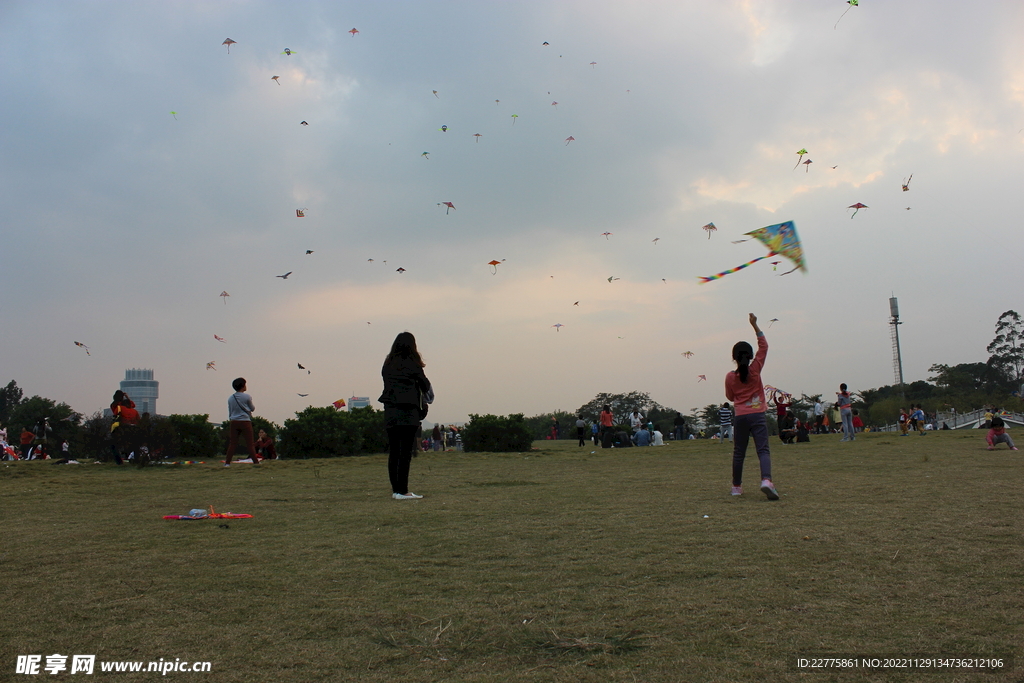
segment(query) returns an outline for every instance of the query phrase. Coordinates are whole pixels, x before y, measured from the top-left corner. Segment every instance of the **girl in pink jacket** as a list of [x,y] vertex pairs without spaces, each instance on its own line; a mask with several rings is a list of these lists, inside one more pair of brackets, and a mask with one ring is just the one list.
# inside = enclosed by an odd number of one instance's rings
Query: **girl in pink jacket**
[[756,316],[751,312],[748,319],[756,334],[758,349],[755,355],[749,343],[742,341],[735,344],[732,351],[732,358],[737,364],[737,370],[727,373],[725,384],[726,397],[734,403],[735,415],[733,423],[734,437],[734,447],[732,475],[732,495],[742,495],[742,473],[748,440],[752,434],[759,461],[761,476],[761,491],[765,493],[769,500],[778,500],[779,496],[772,481],[768,430],[766,420],[766,402],[761,375],[768,348],[764,333],[758,328]]

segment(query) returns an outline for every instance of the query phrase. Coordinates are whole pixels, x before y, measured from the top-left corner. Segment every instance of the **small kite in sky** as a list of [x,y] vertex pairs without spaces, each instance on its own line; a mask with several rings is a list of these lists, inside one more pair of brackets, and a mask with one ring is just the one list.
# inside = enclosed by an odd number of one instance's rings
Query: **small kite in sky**
[[781,263],[781,261],[773,261],[769,263],[773,266],[773,271],[776,271],[777,269],[777,265]]
[[448,128],[448,126],[446,125],[442,125],[442,126],[439,130],[442,132],[447,132]]
[[406,269],[399,267],[395,272],[402,273],[406,272]]
[[809,165],[814,162],[813,161],[809,159],[805,161],[804,160],[803,165],[805,165],[805,173],[810,171],[809,170]]
[[82,343],[74,340],[74,344],[79,347],[84,349],[89,357],[91,355],[89,348],[89,347]]
[[605,233],[601,233],[601,235],[606,237],[606,240],[608,240],[609,236],[610,236],[614,233],[608,232],[603,232]]
[[306,250],[305,253],[307,255],[313,254],[314,252],[314,250]]
[[868,206],[859,202],[849,206],[848,209],[855,209],[854,213],[851,216],[851,220],[855,216],[860,209],[865,208],[869,208]]
[[370,258],[366,260],[368,261],[366,262],[374,262],[374,259]]
[[219,295],[223,299],[225,306],[226,304],[226,298],[230,296],[230,294],[226,292],[226,290]]
[[438,100],[439,98],[438,91],[436,90],[432,90],[432,92],[435,96]]
[[559,332],[560,331],[560,327],[564,326],[563,324],[559,323],[552,325],[556,330],[556,332]]
[[478,133],[472,135],[474,136],[472,137],[476,138],[475,142],[479,143],[479,138],[483,136],[482,135]]
[[839,18],[834,26],[834,31],[838,24],[848,11],[854,7],[859,5],[859,0],[847,0],[847,3],[849,6]]
[[425,151],[426,152],[421,153],[421,157],[425,158],[425,159],[429,160],[429,152]]
[[779,321],[779,319],[778,318],[774,318],[769,321],[769,328],[774,324],[772,323]]
[[296,216],[302,218],[300,217],[305,217],[305,213],[306,209],[296,209]]
[[717,231],[717,227],[715,226],[713,222],[711,222],[701,227],[708,233],[708,239],[710,239],[712,231]]
[[215,366],[215,361],[211,361],[207,363],[206,364],[206,368],[207,370],[211,370],[211,369],[216,371],[217,369]]
[[446,215],[448,215],[449,211],[454,209],[455,211],[456,207],[454,207],[453,203],[449,201],[444,202],[436,204],[439,206],[444,205],[447,207],[446,210]]
[[279,77],[278,75],[274,75],[273,77],[272,75],[272,80],[276,82],[280,86]]
[[551,106],[553,106],[557,109],[558,102],[556,101],[552,101]]
[[515,121],[518,117],[518,115],[516,114],[512,114],[511,117],[513,119],[512,124],[514,127]]
[[578,307],[579,305],[579,301],[576,301],[573,305]]
[[575,141],[575,138],[572,136],[570,136],[565,139],[566,146],[568,146],[570,142]]
[[291,275],[293,271],[290,271],[282,275],[280,275],[274,276],[285,280]]
[[226,340],[216,334],[213,335],[213,336],[215,340],[220,341],[218,342],[226,343]]
[[546,41],[542,43],[542,46],[548,46],[550,45],[549,42]]
[[[298,370],[299,369],[301,369],[306,370],[305,365],[304,367],[301,363],[297,363]],[[307,370],[307,374],[311,374],[309,370]]]
[[296,394],[301,397],[305,397],[309,395],[308,394],[298,393]]
[[689,358],[693,356],[695,354],[691,351],[686,351],[681,354],[682,355],[687,358]]
[[794,166],[794,170],[799,166],[802,161],[802,157],[809,152],[804,148],[800,148],[802,149],[797,152],[798,156],[798,163]]
[[300,125],[307,126],[309,125],[307,121],[304,120],[300,122]]
[[705,375],[698,375],[698,383],[702,381],[706,381],[706,379],[707,379]]
[[611,276],[607,278],[608,282],[610,283],[614,280],[620,280],[620,278],[618,277]]
[[761,260],[775,256],[783,256],[794,263],[794,268],[781,275],[790,273],[796,270],[806,271],[806,266],[800,240],[793,221],[789,221],[768,226],[746,233],[749,237],[741,242],[754,238],[761,242],[770,250],[768,254],[754,259],[738,266],[711,276],[699,278],[701,284],[715,280],[743,269]]
[[229,38],[227,38],[223,41],[222,45],[227,47],[227,53],[230,54],[230,45],[234,44],[238,41],[235,41]]
[[355,28],[354,27],[348,31],[353,37],[360,32]]
[[285,48],[283,52],[281,54],[290,56],[290,55],[294,54],[294,50],[293,52],[290,48]]
[[902,184],[902,189],[904,192],[909,191],[909,185],[912,179],[913,175],[911,173],[910,177],[905,180]]
[[346,403],[344,399],[338,399],[331,404],[339,411],[343,408],[346,407]]
[[655,244],[655,247],[660,239],[661,238],[655,238],[651,241]]
[[497,266],[501,264],[502,262],[503,261],[493,260],[487,263],[492,267],[492,274],[496,274],[497,270]]
[[595,61],[593,61],[589,64],[592,66],[592,70],[595,66],[596,68],[597,62]]
[[176,111],[172,111],[168,112],[171,113],[175,120],[177,120],[176,117]]

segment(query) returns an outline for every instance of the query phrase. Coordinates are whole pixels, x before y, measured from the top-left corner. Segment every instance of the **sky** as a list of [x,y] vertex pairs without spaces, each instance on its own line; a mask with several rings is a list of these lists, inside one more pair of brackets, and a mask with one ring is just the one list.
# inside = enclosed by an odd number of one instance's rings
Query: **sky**
[[[1011,0],[986,2],[833,0],[410,2],[303,1],[38,2],[11,0],[0,4],[0,255],[0,379],[89,415],[105,407],[127,368],[152,368],[160,384],[159,413],[205,413],[221,421],[234,377],[245,376],[259,414],[280,424],[307,406],[381,393],[380,367],[397,332],[415,334],[437,397],[429,419],[460,423],[471,415],[572,411],[602,392],[645,391],[660,404],[684,411],[723,401],[732,344],[753,338],[746,314],[757,314],[771,344],[763,380],[793,394],[831,394],[844,381],[855,391],[893,384],[888,298],[898,296],[905,379],[928,379],[931,365],[983,362],[1000,313],[1022,307],[1019,181],[1024,165],[1024,6]],[[804,245],[806,273],[764,261],[704,285],[698,280],[768,253],[744,232],[792,219]]]

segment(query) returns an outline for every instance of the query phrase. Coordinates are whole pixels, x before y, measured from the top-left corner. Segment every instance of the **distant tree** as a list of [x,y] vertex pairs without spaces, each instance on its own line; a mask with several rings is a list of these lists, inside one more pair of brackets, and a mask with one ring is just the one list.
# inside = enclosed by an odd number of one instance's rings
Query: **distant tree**
[[0,389],[0,425],[5,426],[12,426],[11,421],[11,415],[13,411],[22,401],[23,393],[14,380],[11,380],[6,386]]
[[1013,383],[1003,370],[991,363],[966,363],[953,366],[942,364],[934,364],[928,369],[934,376],[928,379],[938,387],[948,393],[955,395],[962,395],[978,392],[1004,392],[1011,388]]
[[215,457],[221,453],[219,429],[213,424],[209,422],[209,414],[190,414],[186,415],[172,414],[166,418],[175,432],[178,456],[185,460],[196,460]]
[[604,405],[610,405],[616,423],[628,423],[628,417],[634,409],[638,410],[646,416],[653,411],[671,412],[674,418],[674,411],[659,404],[651,398],[648,393],[635,391],[624,394],[616,394],[600,393],[593,399],[579,408],[575,414],[583,414],[588,421],[597,421]]
[[358,455],[363,448],[362,425],[359,419],[351,417],[349,413],[336,410],[332,407],[315,407],[311,406],[296,414],[294,419],[285,420],[281,433],[280,446],[281,454],[289,458],[319,458]]
[[470,414],[470,420],[462,430],[463,447],[468,452],[520,452],[531,449],[533,438],[522,414],[513,414],[506,416],[484,415]]
[[111,458],[111,451],[110,446],[112,442],[110,435],[111,417],[104,417],[101,412],[97,412],[83,422],[81,430],[81,453],[75,453],[75,457],[84,457],[105,460]]
[[388,451],[388,443],[384,420],[384,414],[382,410],[376,410],[371,406],[353,409],[348,414],[349,420],[358,428],[361,438],[361,453],[383,453]]
[[718,433],[719,419],[719,411],[722,404],[709,404],[700,410],[698,418],[707,428],[707,435],[710,436],[715,433]]
[[65,439],[76,446],[80,443],[78,426],[81,420],[81,416],[64,403],[57,403],[52,400],[38,396],[22,399],[10,412],[9,439],[16,439],[21,428],[27,426],[39,435],[45,435],[47,442],[47,450],[51,456],[58,452],[57,446]]
[[1024,377],[1024,322],[1016,311],[1010,310],[1003,313],[999,318],[996,325],[996,336],[986,349],[991,355],[988,361],[989,365],[1005,373],[1014,385],[1019,385]]
[[[562,410],[558,410],[553,412],[545,413],[524,419],[524,423],[530,431],[533,439],[538,440],[547,439],[551,434],[553,423],[552,417],[558,422],[560,429],[560,439],[575,439],[575,424],[580,413],[573,414]],[[596,421],[596,417],[591,419],[584,413],[584,419],[589,422]]]

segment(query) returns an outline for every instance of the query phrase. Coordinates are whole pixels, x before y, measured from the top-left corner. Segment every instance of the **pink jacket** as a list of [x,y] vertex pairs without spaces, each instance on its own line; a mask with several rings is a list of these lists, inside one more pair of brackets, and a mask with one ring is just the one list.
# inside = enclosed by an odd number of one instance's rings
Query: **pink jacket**
[[1001,427],[997,429],[993,428],[989,430],[986,436],[986,440],[989,446],[994,446],[994,437],[1001,436],[1005,434],[1005,427]]
[[761,374],[768,350],[768,344],[762,332],[757,338],[757,351],[755,357],[750,364],[746,383],[741,382],[740,378],[736,371],[727,372],[725,383],[725,389],[726,397],[734,403],[735,414],[740,415],[766,412],[766,400],[761,379]]

